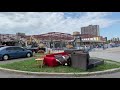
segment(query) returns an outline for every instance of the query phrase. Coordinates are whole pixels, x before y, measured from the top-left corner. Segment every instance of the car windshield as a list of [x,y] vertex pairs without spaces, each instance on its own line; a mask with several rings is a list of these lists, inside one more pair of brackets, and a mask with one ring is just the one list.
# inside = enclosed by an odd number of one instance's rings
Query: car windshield
[[31,45],[29,45],[25,48],[31,48]]

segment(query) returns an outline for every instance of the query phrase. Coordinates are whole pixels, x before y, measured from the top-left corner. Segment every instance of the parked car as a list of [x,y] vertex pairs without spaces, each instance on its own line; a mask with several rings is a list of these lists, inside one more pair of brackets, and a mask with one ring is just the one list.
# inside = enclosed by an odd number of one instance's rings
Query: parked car
[[27,48],[27,50],[31,50],[31,51],[36,53],[40,50],[39,49],[38,47],[34,47],[32,48]]
[[119,44],[115,44],[115,47],[119,47]]
[[76,47],[76,49],[81,50],[90,50],[90,46],[83,45],[79,47]]
[[0,45],[0,49],[2,47],[5,47],[5,45]]
[[15,58],[28,57],[32,57],[33,55],[32,51],[26,49],[16,46],[8,46],[4,47],[1,47],[0,50],[0,60],[6,60]]
[[37,53],[39,51],[39,47],[33,47],[30,45],[28,46],[23,48],[31,51],[33,52],[31,53]]
[[42,48],[29,46],[27,47],[25,47],[25,49],[30,50],[34,53],[36,53],[40,50],[46,51],[46,49],[44,48]]

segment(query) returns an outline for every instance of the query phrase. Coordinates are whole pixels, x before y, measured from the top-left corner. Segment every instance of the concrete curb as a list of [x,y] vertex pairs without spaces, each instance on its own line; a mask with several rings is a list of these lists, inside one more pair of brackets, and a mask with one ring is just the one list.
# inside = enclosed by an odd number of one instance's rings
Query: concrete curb
[[69,77],[74,76],[76,77],[85,76],[97,75],[108,74],[120,71],[120,68],[111,69],[102,71],[91,72],[87,72],[75,73],[55,73],[41,72],[35,72],[23,71],[10,69],[2,68],[0,66],[0,71],[2,71],[6,72],[19,74],[30,75],[43,76],[65,76]]

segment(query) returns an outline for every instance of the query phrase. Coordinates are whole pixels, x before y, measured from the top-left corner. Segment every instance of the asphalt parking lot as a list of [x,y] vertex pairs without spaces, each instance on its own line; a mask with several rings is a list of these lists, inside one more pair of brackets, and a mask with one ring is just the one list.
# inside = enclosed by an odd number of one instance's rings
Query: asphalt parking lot
[[90,57],[95,57],[100,58],[107,59],[120,62],[120,47],[115,47],[117,48],[110,48],[103,50],[102,49],[93,51],[89,53],[90,55]]
[[31,57],[29,58],[24,58],[12,59],[10,60],[0,61],[0,64],[6,64],[16,62],[27,60],[34,58],[35,57]]

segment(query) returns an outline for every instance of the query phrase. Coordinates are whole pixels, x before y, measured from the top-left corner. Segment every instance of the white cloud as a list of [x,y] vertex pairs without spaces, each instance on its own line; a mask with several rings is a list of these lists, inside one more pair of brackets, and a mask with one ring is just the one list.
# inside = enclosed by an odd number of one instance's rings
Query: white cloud
[[74,18],[72,18],[68,16],[70,18],[65,18],[64,15],[64,13],[60,12],[1,12],[0,15],[0,33],[14,33],[14,34],[18,32],[25,32],[27,34],[38,34],[50,32],[54,31],[58,32],[71,33],[75,31],[80,31],[80,29],[82,26],[86,26],[91,24],[100,25],[100,28],[104,28],[108,27],[113,24],[117,22],[119,20],[114,20],[107,18],[107,16],[113,14],[109,12],[89,12],[82,14],[80,14],[80,17]]

